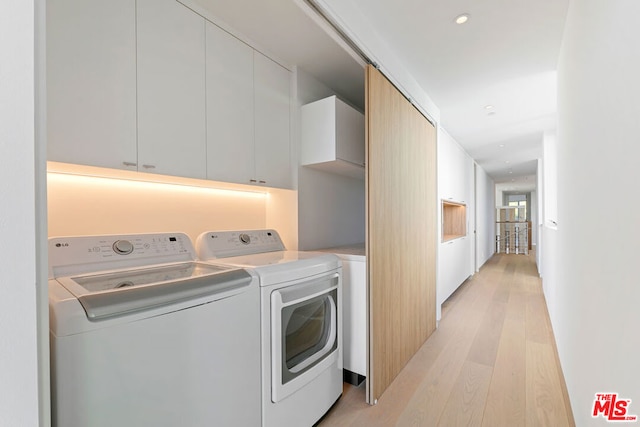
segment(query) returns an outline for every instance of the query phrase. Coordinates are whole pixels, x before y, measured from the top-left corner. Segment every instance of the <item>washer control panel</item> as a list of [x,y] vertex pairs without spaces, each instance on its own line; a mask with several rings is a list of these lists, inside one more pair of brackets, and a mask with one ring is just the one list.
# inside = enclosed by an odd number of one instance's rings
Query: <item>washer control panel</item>
[[135,266],[141,266],[163,262],[195,260],[195,251],[189,237],[182,233],[158,233],[156,234],[118,235],[61,237],[49,239],[49,255],[50,277],[53,269],[70,270],[75,273],[83,270],[82,265],[95,270]]
[[198,254],[200,259],[207,259],[222,258],[268,252],[278,251],[282,251],[286,249],[277,231],[270,229],[262,230],[225,231],[215,232],[208,232],[201,234],[198,238],[196,245]]

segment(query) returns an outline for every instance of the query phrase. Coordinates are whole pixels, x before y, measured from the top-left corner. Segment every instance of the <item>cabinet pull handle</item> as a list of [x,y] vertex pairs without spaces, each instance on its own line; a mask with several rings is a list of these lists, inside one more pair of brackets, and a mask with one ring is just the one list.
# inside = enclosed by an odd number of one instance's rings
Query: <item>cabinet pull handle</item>
[[259,180],[259,183],[266,184],[266,181],[262,180]]
[[154,169],[155,167],[155,165],[143,164],[143,168],[148,169]]
[[250,179],[249,182],[256,183],[257,181],[258,180],[252,179]]
[[137,163],[124,161],[122,162],[124,166],[137,166]]

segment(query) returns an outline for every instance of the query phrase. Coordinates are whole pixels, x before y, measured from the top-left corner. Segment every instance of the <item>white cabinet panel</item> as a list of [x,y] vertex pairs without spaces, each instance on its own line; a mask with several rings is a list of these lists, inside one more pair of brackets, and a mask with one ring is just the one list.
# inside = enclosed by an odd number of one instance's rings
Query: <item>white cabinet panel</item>
[[136,21],[135,0],[115,0],[107,2],[100,0],[49,0],[47,4],[47,115],[48,160],[113,168],[136,169]]
[[138,169],[142,171],[197,178],[206,178],[205,58],[205,19],[174,0],[137,0],[138,96]]
[[437,293],[438,305],[446,300],[467,278],[473,274],[470,265],[471,252],[470,251],[470,244],[471,240],[467,237],[465,237],[441,243],[439,252],[438,285]]
[[336,98],[336,143],[337,157],[345,161],[361,166],[365,166],[365,151],[364,147],[365,131],[364,115]]
[[272,187],[291,188],[290,131],[290,72],[273,61],[254,50],[254,100],[255,136],[255,179],[261,184]]
[[367,328],[366,271],[366,262],[362,256],[363,261],[348,260],[341,256],[343,267],[343,289],[342,293],[343,307],[343,353],[344,369],[366,377],[367,344],[366,340]]
[[253,49],[239,40],[213,24],[207,21],[206,26],[206,79],[207,139],[207,178],[220,181],[247,183],[254,178],[255,165],[254,156]]
[[364,179],[365,149],[365,134],[364,115],[340,100],[335,95],[306,105],[301,108],[301,164],[330,172],[349,176]]
[[470,180],[473,172],[473,163],[471,159],[455,140],[448,135],[444,130],[439,133],[438,150],[438,182],[440,197],[444,199],[462,203],[469,203],[473,192],[473,186]]

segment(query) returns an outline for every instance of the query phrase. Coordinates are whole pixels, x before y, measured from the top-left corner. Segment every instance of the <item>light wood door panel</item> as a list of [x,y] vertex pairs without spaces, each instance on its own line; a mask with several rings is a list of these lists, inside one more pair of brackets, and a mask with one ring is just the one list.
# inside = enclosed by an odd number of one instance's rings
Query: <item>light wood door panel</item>
[[378,70],[368,65],[366,80],[367,172],[367,206],[368,226],[367,247],[369,294],[369,365],[367,378],[368,402],[373,404],[435,329],[436,324],[435,277],[437,232],[436,215],[436,130]]

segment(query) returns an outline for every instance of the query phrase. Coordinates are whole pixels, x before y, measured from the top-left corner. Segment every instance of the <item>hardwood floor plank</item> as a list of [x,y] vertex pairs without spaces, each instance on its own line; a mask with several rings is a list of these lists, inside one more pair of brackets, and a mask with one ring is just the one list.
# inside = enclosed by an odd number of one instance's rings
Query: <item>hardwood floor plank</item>
[[526,345],[526,426],[543,426],[558,427],[571,425],[564,403],[564,399],[558,373],[555,356],[551,345],[534,342],[527,340]]
[[444,410],[438,422],[438,426],[446,427],[465,426],[480,426],[482,422],[487,394],[493,370],[491,367],[467,361],[464,365],[456,383],[451,393]]
[[360,415],[356,420],[358,426],[390,426],[395,425],[402,414],[405,410],[412,397],[428,373],[429,367],[433,365],[436,357],[429,347],[423,346],[409,362],[381,397],[379,403]]
[[406,426],[410,425],[431,426],[436,425],[451,392],[461,371],[470,347],[473,337],[477,331],[480,315],[476,312],[470,311],[467,316],[472,319],[470,324],[464,328],[460,327],[453,338],[447,343],[445,348],[430,368],[428,373],[418,388],[398,420],[398,425]]
[[529,292],[526,296],[526,336],[528,341],[544,344],[551,343],[552,337],[548,322],[546,318],[547,314],[547,310],[545,300],[541,292],[537,293]]
[[506,318],[503,327],[498,351],[487,399],[483,422],[483,426],[489,427],[502,426],[525,426],[526,392],[525,384],[526,378],[526,355],[525,326],[524,319]]
[[516,426],[575,426],[568,400],[539,276],[535,267],[535,255],[531,252],[529,256],[500,254],[491,258],[476,275],[466,281],[443,306],[443,315],[438,328],[408,363],[375,406],[366,406],[364,387],[345,386],[343,396],[326,417],[318,424],[322,427],[341,426],[428,426],[482,425],[487,427]]
[[507,304],[500,302],[494,300],[491,309],[486,312],[472,345],[467,360],[488,366],[493,367],[495,362],[506,313]]

